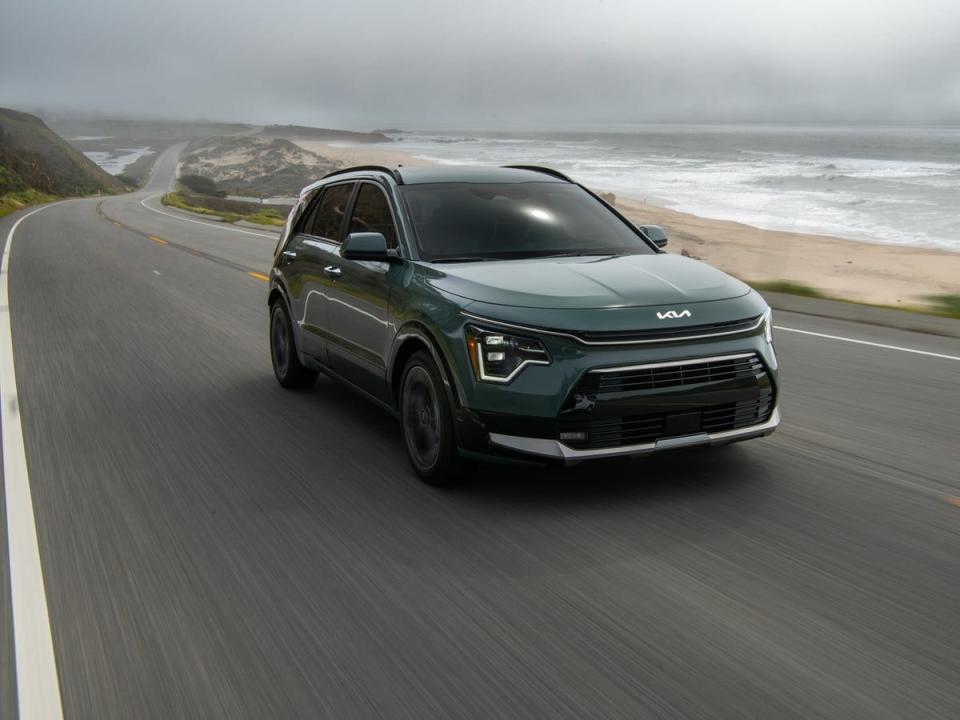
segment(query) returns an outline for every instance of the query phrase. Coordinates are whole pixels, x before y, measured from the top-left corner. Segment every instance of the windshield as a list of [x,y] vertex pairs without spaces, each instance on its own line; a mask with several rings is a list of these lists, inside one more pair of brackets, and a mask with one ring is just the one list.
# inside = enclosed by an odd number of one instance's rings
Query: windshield
[[443,262],[579,255],[654,254],[655,250],[628,225],[583,189],[573,184],[549,182],[482,184],[481,183],[444,183],[408,185],[400,188],[414,224],[421,257],[428,261]]

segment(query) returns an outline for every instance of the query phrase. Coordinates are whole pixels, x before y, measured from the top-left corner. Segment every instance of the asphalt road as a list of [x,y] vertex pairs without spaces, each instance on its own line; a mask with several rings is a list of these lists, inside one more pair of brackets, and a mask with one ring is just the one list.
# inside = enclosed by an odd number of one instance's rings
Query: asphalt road
[[[23,432],[64,717],[75,718],[507,717],[512,718],[960,718],[960,454],[960,361],[778,330],[784,424],[774,436],[725,448],[549,472],[486,465],[461,486],[441,491],[421,485],[409,471],[395,421],[329,380],[302,394],[283,391],[273,379],[267,349],[265,283],[246,273],[267,270],[274,234],[192,222],[148,199],[167,187],[173,164],[168,152],[145,193],[106,199],[101,208],[123,228],[98,215],[96,199],[64,202],[27,218],[18,228],[10,259],[10,309]],[[960,357],[960,340],[780,312],[779,326]],[[0,539],[0,717],[16,716],[6,533]],[[0,221],[1,242],[15,218]]]

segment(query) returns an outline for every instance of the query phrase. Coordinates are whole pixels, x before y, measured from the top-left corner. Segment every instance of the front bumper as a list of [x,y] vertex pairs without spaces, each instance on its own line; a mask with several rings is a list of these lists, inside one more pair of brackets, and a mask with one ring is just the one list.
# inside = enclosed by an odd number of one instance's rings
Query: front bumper
[[[461,396],[456,411],[458,443],[464,454],[532,462],[567,464],[602,458],[639,456],[667,450],[702,445],[717,445],[771,434],[779,423],[778,364],[776,354],[760,325],[734,333],[722,332],[706,337],[671,338],[661,342],[634,341],[592,345],[557,332],[524,333],[541,341],[552,362],[526,368],[507,384],[475,381],[460,328],[451,333],[452,360]],[[718,318],[760,315],[766,308],[759,299],[748,307],[723,312]],[[600,327],[606,315],[598,311],[589,314]],[[470,323],[483,324],[473,317]]]
[[[722,343],[727,351],[715,356],[704,351],[715,351],[718,343],[659,349],[654,362],[589,365],[559,391],[542,397],[538,413],[528,412],[521,402],[524,398],[516,386],[498,386],[498,404],[493,407],[462,407],[457,414],[459,444],[465,452],[508,459],[564,464],[604,458],[640,456],[673,449],[724,444],[771,434],[780,423],[775,352],[763,337],[750,336]],[[529,379],[550,377],[552,367],[529,368]],[[635,360],[637,351],[626,351]]]
[[709,433],[703,432],[682,436],[659,439],[653,442],[614,447],[587,449],[575,449],[558,440],[502,434],[493,432],[489,433],[489,441],[493,446],[525,455],[538,457],[567,464],[573,464],[586,460],[619,457],[637,457],[661,451],[700,446],[712,446],[769,435],[776,429],[780,421],[779,408],[775,407],[768,420],[759,424],[733,430]]

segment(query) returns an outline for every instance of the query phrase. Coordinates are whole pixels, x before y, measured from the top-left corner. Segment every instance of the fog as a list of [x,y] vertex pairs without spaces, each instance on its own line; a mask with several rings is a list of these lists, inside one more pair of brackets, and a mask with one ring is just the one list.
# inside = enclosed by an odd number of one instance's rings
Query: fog
[[555,127],[634,122],[960,123],[960,4],[954,0],[850,0],[760,1],[673,0],[662,4],[621,0],[519,0],[466,3],[448,1],[296,0],[211,2],[104,0],[8,0],[0,33],[0,104],[29,111],[97,113],[333,126],[358,128]]

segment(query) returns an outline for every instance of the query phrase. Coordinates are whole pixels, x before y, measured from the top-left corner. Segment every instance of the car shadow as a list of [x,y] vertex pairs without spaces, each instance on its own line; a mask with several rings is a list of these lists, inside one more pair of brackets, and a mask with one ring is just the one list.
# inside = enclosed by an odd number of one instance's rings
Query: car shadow
[[471,502],[532,510],[545,501],[581,506],[627,500],[647,504],[678,499],[704,501],[713,495],[755,497],[771,482],[772,469],[765,458],[758,458],[746,443],[712,448],[692,448],[633,459],[603,460],[565,467],[542,465],[519,465],[500,462],[469,461],[464,464],[461,477],[452,485],[432,488],[421,484],[408,463],[398,422],[391,414],[367,401],[355,392],[335,381],[322,377],[310,392],[290,394],[292,411],[322,418],[334,413],[346,433],[356,438],[357,443],[370,444],[389,451],[392,477],[458,502]]
[[[550,569],[576,569],[669,553],[679,547],[709,547],[725,536],[735,539],[770,500],[778,468],[774,453],[743,446],[678,452],[631,461],[603,461],[563,469],[476,462],[455,485],[439,488],[422,484],[410,467],[396,418],[339,383],[322,377],[311,391],[291,392],[279,387],[271,375],[248,374],[214,390],[180,387],[183,433],[201,440],[208,426],[212,442],[194,442],[207,473],[176,471],[176,464],[190,468],[200,463],[199,456],[156,458],[168,483],[154,489],[161,503],[178,503],[200,523],[244,527],[294,550],[297,544],[316,542],[315,553],[331,543],[346,546],[358,557],[443,575],[524,576]],[[230,433],[218,430],[229,423]]]

